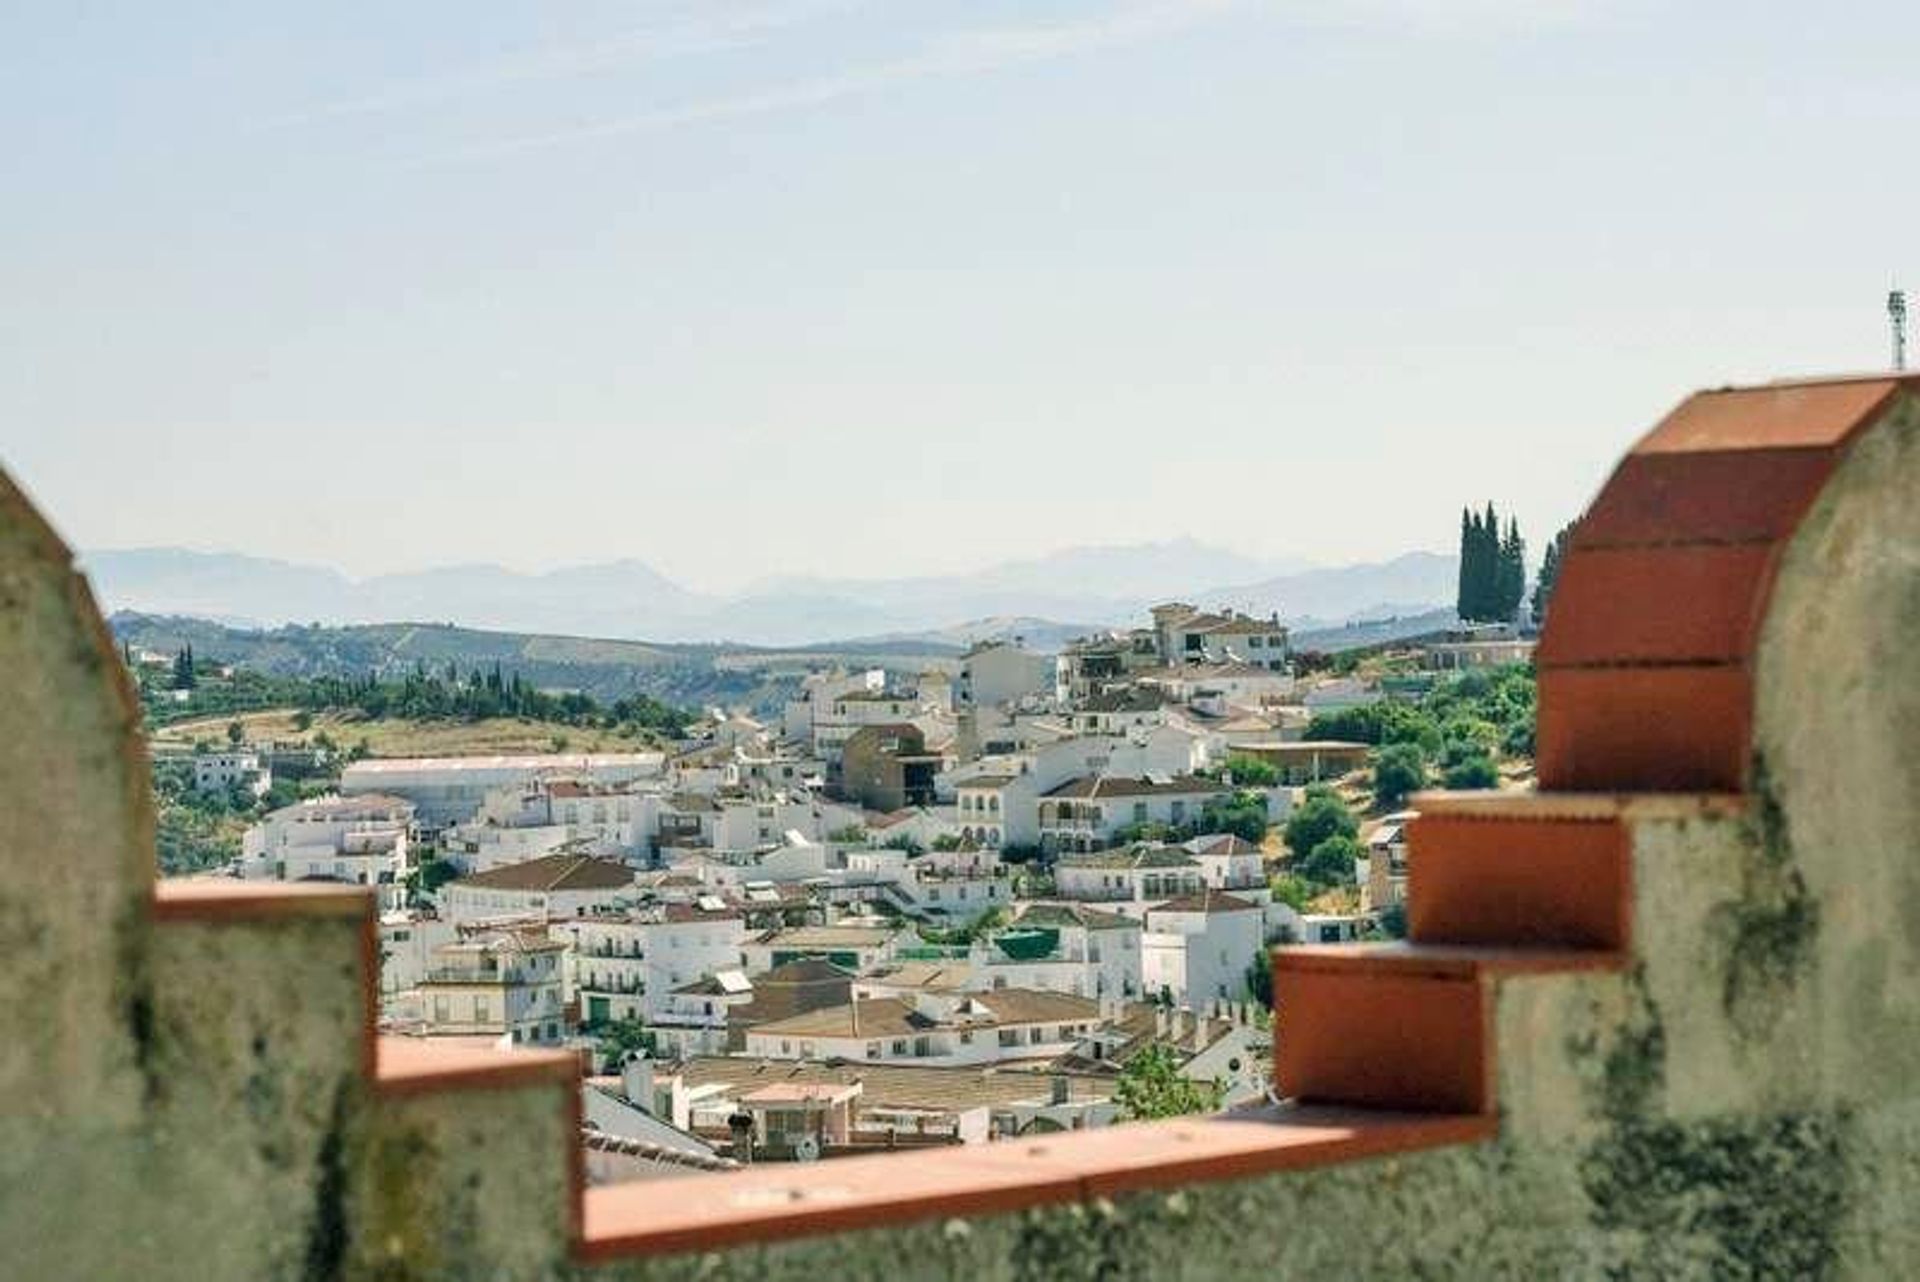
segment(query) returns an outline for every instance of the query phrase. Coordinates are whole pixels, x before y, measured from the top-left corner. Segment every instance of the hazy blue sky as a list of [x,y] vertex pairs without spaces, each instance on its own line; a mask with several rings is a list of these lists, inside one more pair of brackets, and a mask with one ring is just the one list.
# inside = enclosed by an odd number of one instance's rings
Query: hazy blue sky
[[1463,500],[1512,504],[1536,539],[1579,507],[1627,441],[1693,385],[1885,364],[1884,293],[1897,276],[1920,288],[1919,4],[1584,3],[1579,0],[1301,0],[1297,3],[698,2],[217,4],[7,5],[0,39],[0,456],[82,547],[183,544],[330,562],[358,573],[487,559],[525,568],[632,555],[703,588],[776,572],[892,573],[963,568],[1065,545],[1189,535],[1256,553],[1340,561],[1448,544]]

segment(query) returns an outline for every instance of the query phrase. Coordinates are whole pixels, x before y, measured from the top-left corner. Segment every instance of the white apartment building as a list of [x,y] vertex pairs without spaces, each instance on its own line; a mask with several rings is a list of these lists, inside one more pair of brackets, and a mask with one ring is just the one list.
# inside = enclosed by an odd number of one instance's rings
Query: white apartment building
[[431,914],[417,910],[383,911],[379,924],[379,950],[380,991],[383,997],[391,997],[417,987],[427,975],[436,949],[455,940],[456,933],[452,925]]
[[404,908],[407,900],[406,876],[411,866],[410,836],[415,807],[403,799],[374,793],[353,797],[327,797],[302,802],[270,812],[243,834],[241,869],[242,877],[283,881],[328,880],[375,888],[383,912]]
[[1137,678],[1140,683],[1158,688],[1176,702],[1191,703],[1218,711],[1222,706],[1257,707],[1284,704],[1293,697],[1297,683],[1291,672],[1242,661],[1217,663],[1185,664],[1140,673]]
[[515,1044],[555,1045],[568,1035],[563,998],[563,959],[567,944],[547,938],[543,927],[490,932],[437,947],[433,952],[429,968],[418,987],[422,1015],[429,1035],[485,1036],[500,1038]]
[[953,705],[958,712],[977,707],[998,707],[1013,703],[1027,696],[1049,694],[1054,683],[1054,664],[1048,657],[1035,654],[1016,641],[994,640],[973,645],[961,658],[959,675],[953,686]]
[[1038,793],[1033,775],[1026,773],[988,773],[967,776],[954,781],[956,821],[961,839],[966,843],[996,850],[1006,845],[1032,845],[1039,840],[1037,805]]
[[695,1056],[724,1054],[728,1047],[731,1012],[752,1002],[756,988],[741,969],[720,970],[666,993],[655,1006],[656,1013],[649,1018],[649,1029],[654,1035],[656,1048],[661,1055],[682,1060]]
[[1127,736],[1147,731],[1166,723],[1168,698],[1159,689],[1143,685],[1125,685],[1091,694],[1059,717],[1078,735]]
[[1275,671],[1288,670],[1288,630],[1279,624],[1277,617],[1263,620],[1232,611],[1211,614],[1186,603],[1171,603],[1151,609],[1156,647],[1163,663],[1170,665],[1198,662],[1245,661]]
[[669,1008],[674,990],[719,972],[740,970],[747,931],[741,914],[714,896],[703,896],[693,902],[654,905],[618,912],[592,914],[551,923],[552,934],[570,943],[570,988],[578,1000],[582,1022],[592,1024],[631,1018],[652,1024]]
[[839,694],[828,700],[816,702],[813,708],[810,746],[813,753],[831,766],[837,766],[841,760],[846,740],[863,727],[892,725],[916,720],[920,712],[918,696],[883,690],[861,689]]

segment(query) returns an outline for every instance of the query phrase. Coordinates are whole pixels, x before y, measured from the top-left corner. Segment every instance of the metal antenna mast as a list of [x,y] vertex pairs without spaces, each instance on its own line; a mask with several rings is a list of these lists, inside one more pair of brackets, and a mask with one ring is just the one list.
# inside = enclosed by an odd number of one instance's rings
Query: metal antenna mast
[[1907,301],[1905,291],[1896,288],[1890,291],[1887,301],[1887,309],[1891,325],[1893,364],[1894,370],[1904,370],[1906,365],[1906,341]]

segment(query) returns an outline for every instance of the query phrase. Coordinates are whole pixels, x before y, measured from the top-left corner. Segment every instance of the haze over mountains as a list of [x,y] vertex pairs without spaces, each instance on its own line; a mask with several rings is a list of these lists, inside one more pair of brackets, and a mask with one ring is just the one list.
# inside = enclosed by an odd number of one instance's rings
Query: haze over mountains
[[528,574],[493,565],[452,566],[355,580],[332,568],[236,554],[163,547],[90,552],[83,559],[104,609],[188,615],[255,627],[291,623],[450,622],[467,627],[660,641],[795,645],[859,637],[936,635],[954,640],[1004,631],[1006,619],[1057,634],[1136,622],[1147,605],[1171,598],[1280,616],[1295,625],[1425,611],[1452,602],[1457,571],[1455,556],[1413,551],[1384,562],[1317,568],[1295,561],[1264,561],[1189,540],[1118,547],[1073,548],[968,573],[887,579],[782,578],[759,581],[735,596],[696,593],[632,558]]

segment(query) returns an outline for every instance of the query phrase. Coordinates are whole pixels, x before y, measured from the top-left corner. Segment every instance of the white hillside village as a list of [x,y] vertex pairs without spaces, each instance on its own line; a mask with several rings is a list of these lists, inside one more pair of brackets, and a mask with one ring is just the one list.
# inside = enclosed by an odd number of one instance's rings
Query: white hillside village
[[[586,1114],[595,1169],[670,1155],[679,1163],[808,1159],[870,1149],[966,1143],[1119,1121],[1123,1075],[1144,1056],[1223,1106],[1259,1099],[1270,1085],[1271,1035],[1261,959],[1276,941],[1351,941],[1405,892],[1395,827],[1354,861],[1362,912],[1315,917],[1276,897],[1270,863],[1301,786],[1351,770],[1364,745],[1303,740],[1313,688],[1296,678],[1287,629],[1275,621],[1172,604],[1153,609],[1149,627],[1074,641],[1050,656],[1011,640],[974,644],[948,672],[812,670],[775,720],[715,709],[666,751],[356,760],[342,770],[337,792],[271,811],[248,832],[234,873],[244,879],[345,882],[374,888],[379,902],[383,1032],[486,1046],[578,1047],[593,1069]],[[251,769],[238,746],[218,768]],[[1341,700],[1380,699],[1338,686]]]

